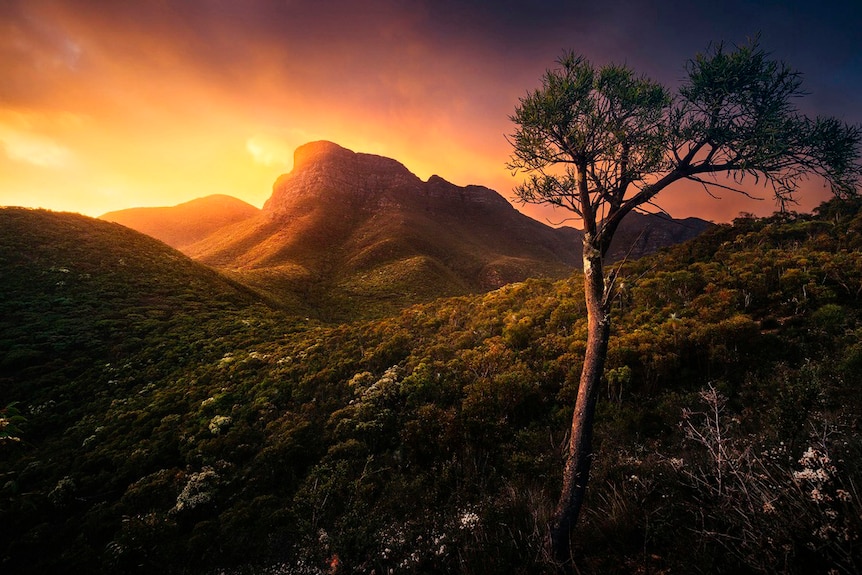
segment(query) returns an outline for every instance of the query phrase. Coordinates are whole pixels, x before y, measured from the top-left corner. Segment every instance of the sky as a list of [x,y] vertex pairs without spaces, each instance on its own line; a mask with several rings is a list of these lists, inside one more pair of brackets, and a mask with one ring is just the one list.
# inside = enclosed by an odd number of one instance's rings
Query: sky
[[[862,124],[862,3],[857,0],[600,0],[134,0],[0,0],[0,205],[21,205],[97,215],[129,207],[174,205],[211,194],[229,194],[260,207],[270,195],[274,179],[292,169],[294,149],[308,141],[326,139],[353,150],[395,158],[423,180],[436,174],[458,185],[483,184],[510,199],[516,180],[505,166],[512,150],[505,137],[515,130],[510,118],[521,97],[539,86],[541,75],[568,49],[599,64],[623,63],[673,89],[684,77],[686,62],[715,43],[740,44],[759,34],[761,46],[802,73],[807,96],[798,103],[805,114],[833,116],[851,124]],[[662,193],[657,203],[674,217],[695,216],[724,223],[745,212],[767,215],[777,207],[764,190],[762,202],[725,192],[716,200],[694,185],[682,183]],[[803,187],[798,209],[805,212],[829,196],[820,183],[813,182]],[[545,223],[560,224],[569,213],[517,206]]]

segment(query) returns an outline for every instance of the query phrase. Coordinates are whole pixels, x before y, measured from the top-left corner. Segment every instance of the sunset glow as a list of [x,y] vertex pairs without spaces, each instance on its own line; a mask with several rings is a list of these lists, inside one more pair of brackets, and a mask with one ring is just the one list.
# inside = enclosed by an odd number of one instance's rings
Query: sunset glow
[[[80,212],[92,216],[127,207],[172,205],[211,194],[228,194],[260,207],[269,196],[274,179],[291,169],[293,149],[307,142],[326,138],[352,150],[395,158],[424,180],[435,173],[459,185],[481,184],[510,197],[515,180],[504,166],[511,150],[504,136],[513,130],[508,118],[522,94],[537,85],[541,74],[565,48],[573,48],[598,62],[621,61],[671,85],[681,77],[685,60],[714,40],[738,42],[760,31],[767,47],[805,73],[813,112],[857,122],[862,118],[855,100],[862,81],[858,46],[848,45],[859,22],[859,9],[849,8],[800,32],[796,20],[812,16],[792,6],[745,19],[737,18],[751,7],[731,6],[721,20],[707,20],[692,13],[690,27],[675,34],[660,34],[675,25],[668,8],[656,15],[656,29],[643,28],[644,14],[658,9],[644,6],[580,12],[561,2],[551,2],[542,13],[518,3],[400,3],[393,1],[319,3],[300,1],[126,3],[83,1],[12,0],[0,6],[0,205],[19,205]],[[743,211],[770,213],[775,204],[734,198],[720,203],[695,187],[668,192],[661,205],[676,217],[695,215],[724,222]],[[828,195],[816,184],[804,194],[800,209],[809,209]],[[560,222],[569,214],[526,207],[524,211],[544,221]],[[661,37],[647,47],[643,39]]]

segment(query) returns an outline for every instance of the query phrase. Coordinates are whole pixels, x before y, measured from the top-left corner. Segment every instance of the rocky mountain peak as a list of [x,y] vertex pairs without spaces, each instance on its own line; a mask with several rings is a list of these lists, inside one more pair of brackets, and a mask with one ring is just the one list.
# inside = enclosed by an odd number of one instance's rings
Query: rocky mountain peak
[[422,186],[422,181],[398,161],[373,154],[356,153],[329,141],[319,141],[300,146],[295,152],[293,170],[277,179],[273,187],[273,195],[264,206],[264,210],[272,215],[286,215],[310,201],[327,203],[332,202],[354,207],[371,204],[376,205],[389,196],[419,191]]
[[355,157],[355,153],[335,143],[329,141],[321,140],[307,143],[297,148],[294,153],[294,170],[303,170],[312,165],[328,162],[336,163],[339,161],[350,161]]

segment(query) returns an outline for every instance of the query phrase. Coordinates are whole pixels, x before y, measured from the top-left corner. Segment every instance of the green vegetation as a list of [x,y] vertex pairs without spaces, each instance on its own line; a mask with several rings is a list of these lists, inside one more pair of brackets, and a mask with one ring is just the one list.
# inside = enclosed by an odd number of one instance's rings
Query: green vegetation
[[[372,573],[552,573],[542,545],[558,494],[561,460],[587,337],[581,276],[562,281],[530,280],[481,295],[436,300],[376,321],[324,325],[266,307],[250,292],[157,242],[115,225],[66,214],[10,209],[0,211],[0,401],[19,441],[0,441],[0,570],[7,573]],[[620,271],[615,323],[596,421],[596,456],[576,550],[581,573],[858,573],[862,502],[856,488],[862,478],[858,383],[862,357],[862,214],[859,201],[825,203],[816,216],[782,215],[718,226],[694,241],[629,264]]]
[[514,149],[508,166],[527,177],[514,191],[520,201],[562,207],[579,216],[584,234],[582,252],[588,329],[584,357],[573,412],[567,459],[563,466],[561,494],[549,530],[548,547],[562,574],[572,575],[575,571],[571,540],[584,500],[594,458],[593,431],[598,397],[605,378],[616,288],[615,273],[605,274],[611,244],[623,219],[654,201],[661,192],[681,182],[695,183],[704,188],[748,194],[741,186],[744,180],[762,182],[782,208],[793,201],[801,181],[815,175],[838,197],[856,197],[862,176],[862,126],[848,125],[835,118],[807,118],[794,102],[803,95],[801,75],[763,51],[756,40],[729,50],[719,43],[686,63],[686,74],[675,93],[624,65],[597,66],[569,51],[543,76],[541,87],[521,98],[511,119],[517,126],[509,140]]

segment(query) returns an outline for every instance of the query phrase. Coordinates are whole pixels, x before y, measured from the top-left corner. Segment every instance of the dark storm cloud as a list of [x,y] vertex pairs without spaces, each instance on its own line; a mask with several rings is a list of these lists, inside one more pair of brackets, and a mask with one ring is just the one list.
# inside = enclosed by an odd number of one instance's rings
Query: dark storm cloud
[[706,1],[697,2],[670,0],[659,2],[613,0],[601,2],[572,0],[516,1],[420,1],[370,0],[362,1],[261,0],[251,1],[187,0],[180,2],[124,2],[93,0],[46,3],[11,1],[0,13],[20,36],[32,36],[56,61],[72,60],[76,35],[98,40],[103,50],[115,50],[135,59],[143,67],[176,64],[164,55],[169,52],[200,73],[235,83],[257,58],[267,58],[282,66],[285,76],[294,75],[298,81],[319,82],[365,74],[364,81],[374,82],[374,70],[400,65],[414,66],[419,74],[426,61],[415,55],[416,46],[456,68],[464,59],[494,71],[505,70],[515,79],[545,68],[565,49],[572,49],[598,61],[623,62],[670,84],[682,78],[684,61],[714,42],[740,43],[759,34],[764,46],[805,73],[824,105],[834,102],[844,109],[853,104],[845,97],[825,94],[858,90],[862,52],[858,32],[862,26],[862,3],[852,0],[834,2]]

